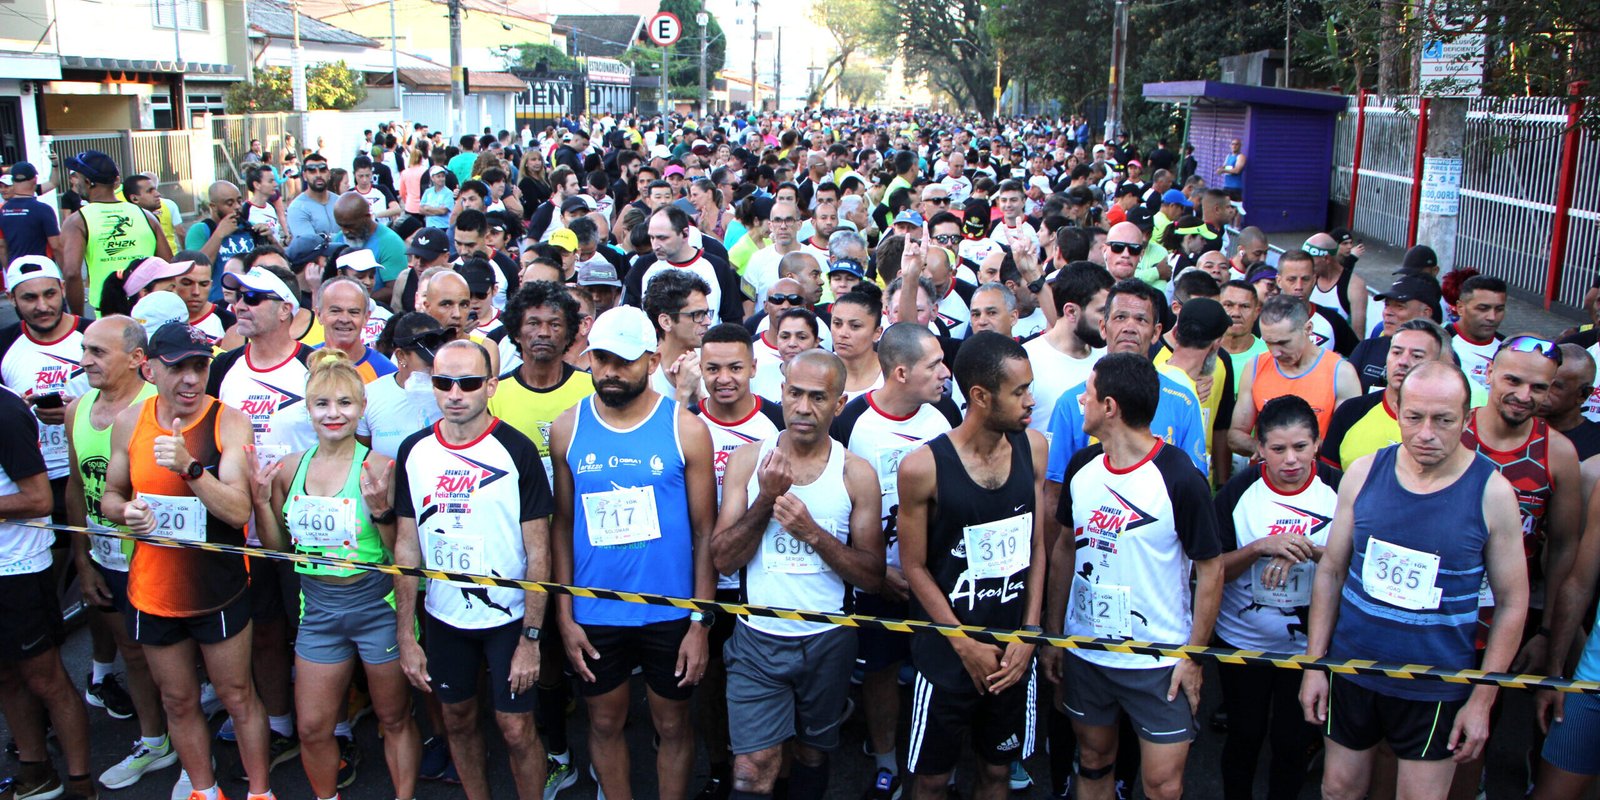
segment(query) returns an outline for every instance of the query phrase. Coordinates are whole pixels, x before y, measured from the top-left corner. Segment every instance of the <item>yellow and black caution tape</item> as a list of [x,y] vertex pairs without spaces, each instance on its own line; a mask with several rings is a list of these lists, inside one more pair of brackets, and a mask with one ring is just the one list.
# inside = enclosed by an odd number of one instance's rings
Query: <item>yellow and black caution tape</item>
[[1428,665],[1387,663],[1361,659],[1337,660],[1287,653],[1073,636],[1053,636],[1032,632],[850,614],[840,614],[605,589],[377,563],[219,543],[186,541],[77,526],[23,522],[26,526],[83,534],[92,534],[162,546],[410,576],[435,580],[633,603],[859,627],[870,627],[905,633],[929,631],[951,638],[967,638],[996,644],[1027,643],[1039,646],[1190,659],[1210,658],[1226,664],[1256,664],[1296,670],[1314,669],[1340,674],[1354,674],[1524,689],[1550,689],[1567,693],[1600,694],[1600,682],[1572,680],[1539,675],[1448,669]]

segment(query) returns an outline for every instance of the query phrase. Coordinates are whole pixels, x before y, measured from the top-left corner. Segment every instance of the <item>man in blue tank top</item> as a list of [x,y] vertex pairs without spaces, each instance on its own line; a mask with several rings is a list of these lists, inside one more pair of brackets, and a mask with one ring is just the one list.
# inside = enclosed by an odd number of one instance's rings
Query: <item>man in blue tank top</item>
[[[1456,367],[1436,361],[1413,370],[1401,386],[1398,420],[1403,441],[1353,463],[1341,486],[1332,529],[1316,576],[1309,619],[1308,656],[1434,665],[1448,669],[1507,670],[1519,644],[1529,594],[1516,499],[1510,483],[1487,461],[1459,443],[1471,397],[1466,377]],[[1489,735],[1490,711],[1499,688],[1368,676],[1335,676],[1307,670],[1299,696],[1308,721],[1323,727],[1327,750],[1322,796],[1336,800],[1362,798],[1368,790],[1376,744],[1386,740],[1399,760],[1398,785],[1408,787],[1410,798],[1447,798],[1456,766],[1479,756]],[[1474,648],[1479,589],[1485,575],[1500,605],[1479,664]],[[1428,521],[1427,525],[1407,525],[1396,517],[1400,509],[1407,519]]]
[[[703,421],[650,387],[650,379],[659,362],[656,329],[642,310],[624,305],[599,316],[588,337],[596,393],[564,412],[552,425],[550,441],[556,499],[553,544],[556,579],[562,583],[711,600],[716,586],[709,543],[715,520],[716,487],[711,439]],[[656,762],[661,797],[683,798],[693,765],[694,747],[689,700],[706,667],[711,614],[668,607],[563,596],[557,599],[561,635],[589,713],[591,759],[604,795],[631,798],[629,757],[623,734],[630,702],[629,677],[637,666],[643,673],[660,742]]]

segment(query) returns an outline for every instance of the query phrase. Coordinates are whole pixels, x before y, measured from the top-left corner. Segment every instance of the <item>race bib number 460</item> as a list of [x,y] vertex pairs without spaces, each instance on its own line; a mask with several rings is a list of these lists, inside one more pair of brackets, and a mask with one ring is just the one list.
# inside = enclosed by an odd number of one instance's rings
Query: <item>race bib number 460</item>
[[291,498],[288,525],[295,544],[303,547],[318,548],[349,547],[358,529],[356,519],[356,504],[348,498],[297,495]]
[[1362,588],[1372,597],[1399,607],[1414,610],[1431,610],[1439,608],[1442,591],[1435,586],[1441,557],[1437,555],[1414,550],[1372,537],[1368,540],[1362,572]]

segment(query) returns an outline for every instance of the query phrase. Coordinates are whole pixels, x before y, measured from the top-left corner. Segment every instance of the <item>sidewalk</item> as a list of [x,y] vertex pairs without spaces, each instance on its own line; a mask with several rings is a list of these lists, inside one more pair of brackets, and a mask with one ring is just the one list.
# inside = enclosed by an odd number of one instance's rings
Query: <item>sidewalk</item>
[[[1587,320],[1578,317],[1545,310],[1540,302],[1533,302],[1513,295],[1508,296],[1506,318],[1501,327],[1501,332],[1508,335],[1531,333],[1553,339],[1565,330]],[[1376,242],[1367,242],[1365,255],[1359,260],[1356,271],[1367,283],[1370,291],[1381,291],[1392,283],[1392,273],[1401,267],[1406,249],[1392,247]],[[1271,246],[1287,249],[1296,249],[1316,231],[1275,233],[1267,235]]]

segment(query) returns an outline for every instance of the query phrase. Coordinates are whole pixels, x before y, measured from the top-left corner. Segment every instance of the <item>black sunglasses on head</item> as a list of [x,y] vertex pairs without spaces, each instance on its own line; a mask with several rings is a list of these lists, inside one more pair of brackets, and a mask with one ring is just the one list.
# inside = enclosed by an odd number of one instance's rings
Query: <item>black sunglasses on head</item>
[[462,376],[456,377],[439,375],[431,376],[432,387],[437,391],[448,392],[454,386],[459,386],[463,392],[475,392],[482,388],[488,380],[488,376]]
[[453,328],[441,328],[426,331],[401,339],[396,339],[395,343],[396,349],[419,351],[431,360],[438,349],[455,338],[455,332]]
[[283,299],[276,294],[271,292],[261,292],[245,289],[235,290],[240,300],[250,307],[255,307],[266,301],[273,300],[281,301]]

